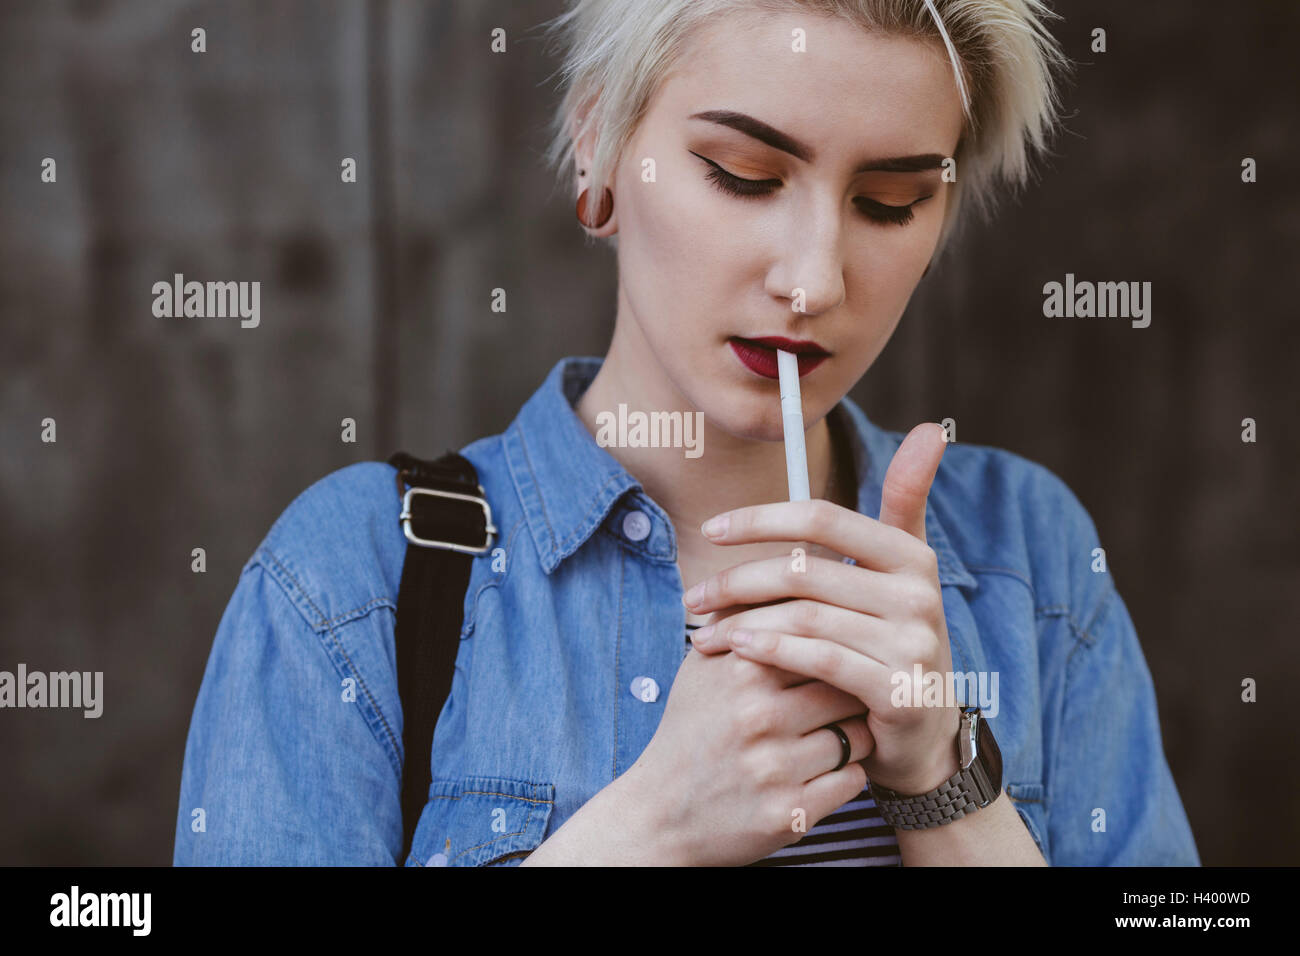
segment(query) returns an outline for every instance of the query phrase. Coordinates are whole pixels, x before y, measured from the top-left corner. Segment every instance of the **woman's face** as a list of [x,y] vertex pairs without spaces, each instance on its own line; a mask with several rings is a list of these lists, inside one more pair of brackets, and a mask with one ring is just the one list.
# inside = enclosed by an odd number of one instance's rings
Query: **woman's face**
[[[846,21],[817,15],[745,13],[698,30],[674,69],[667,74],[615,169],[613,230],[617,231],[621,297],[619,322],[631,321],[671,385],[715,426],[739,438],[781,440],[782,431],[777,382],[759,372],[776,353],[739,342],[767,337],[813,341],[830,355],[800,378],[806,422],[817,422],[860,379],[885,346],[936,247],[948,197],[939,162],[955,153],[963,116],[952,70],[941,46],[869,33]],[[793,52],[796,28],[806,34],[806,52]],[[654,182],[643,181],[646,159],[654,159]]]

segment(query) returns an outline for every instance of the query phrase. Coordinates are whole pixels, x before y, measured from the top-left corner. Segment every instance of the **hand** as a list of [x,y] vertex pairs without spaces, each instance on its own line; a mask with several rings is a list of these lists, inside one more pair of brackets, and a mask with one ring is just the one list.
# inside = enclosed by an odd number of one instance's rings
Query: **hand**
[[704,524],[705,536],[719,546],[768,541],[814,542],[857,560],[857,567],[809,554],[802,571],[787,557],[745,562],[711,577],[686,594],[683,601],[694,613],[720,612],[713,622],[693,633],[693,644],[705,654],[727,652],[827,683],[853,695],[865,705],[874,749],[863,765],[872,782],[906,795],[924,793],[939,785],[959,769],[955,743],[961,714],[957,706],[911,706],[914,668],[943,675],[946,695],[952,660],[935,554],[925,538],[926,499],[946,446],[941,427],[927,422],[910,431],[892,460],[883,483],[880,521],[822,500],[758,505],[719,515]]
[[[806,830],[860,793],[866,782],[861,760],[870,754],[873,744],[858,698],[832,686],[728,653],[706,656],[692,651],[678,670],[657,732],[633,766],[602,792],[611,805],[625,810],[621,823],[656,844],[637,858],[673,865],[744,865],[798,841]],[[851,741],[850,763],[833,772],[842,755],[839,739],[824,725],[837,722]]]

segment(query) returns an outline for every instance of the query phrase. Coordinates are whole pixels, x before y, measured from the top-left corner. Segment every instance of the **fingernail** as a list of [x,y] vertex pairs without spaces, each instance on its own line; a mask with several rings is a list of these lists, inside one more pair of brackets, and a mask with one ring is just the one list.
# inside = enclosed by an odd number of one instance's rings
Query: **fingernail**
[[707,625],[694,630],[692,637],[692,642],[706,642],[714,632],[716,626],[712,625]]
[[702,526],[701,531],[706,537],[713,538],[720,537],[726,533],[729,523],[729,514],[724,514],[714,517],[705,522]]
[[751,632],[744,629],[735,629],[730,634],[730,639],[734,644],[743,645],[747,645],[751,642],[752,636]]
[[685,593],[683,600],[688,605],[695,605],[700,601],[704,594],[704,585],[702,583],[695,586]]

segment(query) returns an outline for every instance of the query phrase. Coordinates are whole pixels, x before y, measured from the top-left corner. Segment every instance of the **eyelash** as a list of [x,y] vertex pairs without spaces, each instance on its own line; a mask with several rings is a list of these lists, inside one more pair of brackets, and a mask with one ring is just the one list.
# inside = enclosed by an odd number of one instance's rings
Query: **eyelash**
[[[711,167],[705,177],[725,193],[742,198],[756,198],[771,194],[781,180],[751,180],[733,175],[714,162],[691,152]],[[913,206],[930,197],[926,195],[905,206],[894,206],[858,196],[865,207],[864,214],[874,222],[905,226],[914,219]]]

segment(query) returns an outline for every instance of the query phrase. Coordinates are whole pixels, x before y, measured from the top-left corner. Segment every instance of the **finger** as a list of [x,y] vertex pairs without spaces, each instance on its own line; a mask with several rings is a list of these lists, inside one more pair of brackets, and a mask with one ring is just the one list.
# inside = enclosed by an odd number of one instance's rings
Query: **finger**
[[[753,680],[760,682],[765,682],[782,689],[809,683],[810,679],[800,674],[784,670],[779,667],[748,659],[734,654],[734,666],[738,666],[753,669]],[[714,650],[709,656],[715,658],[731,654],[728,649]],[[700,653],[704,656],[698,649],[692,647],[692,653]]]
[[865,709],[863,702],[854,695],[821,681],[808,680],[800,675],[801,685],[789,687],[781,696],[779,707],[782,717],[777,731],[799,738],[829,724],[862,714]]
[[[842,756],[842,748],[839,736],[824,726],[810,731],[796,745],[794,764],[803,781],[809,781],[820,775],[833,771],[839,763]],[[850,745],[849,763],[866,759],[874,751],[874,740],[864,716],[852,716],[835,722],[849,739]]]
[[834,641],[883,663],[900,660],[909,653],[899,630],[880,618],[807,599],[796,599],[753,608],[730,616],[716,624],[702,627],[692,633],[692,644],[705,653],[719,653],[731,649],[730,635],[733,630],[772,631],[804,637]]
[[[838,771],[827,772],[811,779],[803,786],[802,805],[807,811],[808,823],[811,827],[844,806],[860,794],[867,787],[867,775],[861,763],[852,761]],[[824,732],[828,737],[830,732]]]
[[[716,630],[719,623],[747,610],[767,606],[767,604],[742,604],[729,607],[720,608],[708,615],[708,619],[695,630],[691,632],[691,645],[705,654],[713,654],[726,652],[730,649],[726,644],[708,640],[708,635]],[[696,638],[703,631],[706,636],[702,639]]]
[[938,423],[928,422],[918,425],[909,432],[892,458],[882,485],[882,498],[879,514],[881,523],[904,531],[923,542],[927,541],[925,531],[926,500],[946,447],[946,431]]
[[908,532],[822,499],[806,501],[778,502],[741,508],[717,516],[704,524],[702,531],[713,544],[723,545],[779,541],[816,543],[855,560],[859,566],[891,571],[920,564],[929,547]]
[[683,595],[683,601],[693,613],[700,614],[735,605],[759,606],[794,597],[805,597],[868,614],[878,613],[881,617],[898,593],[897,576],[824,558],[808,557],[796,564],[784,556],[744,562],[714,574]]
[[883,709],[889,705],[891,669],[879,661],[833,641],[761,630],[735,629],[730,632],[732,652],[744,658],[827,683],[857,697],[870,709]]

